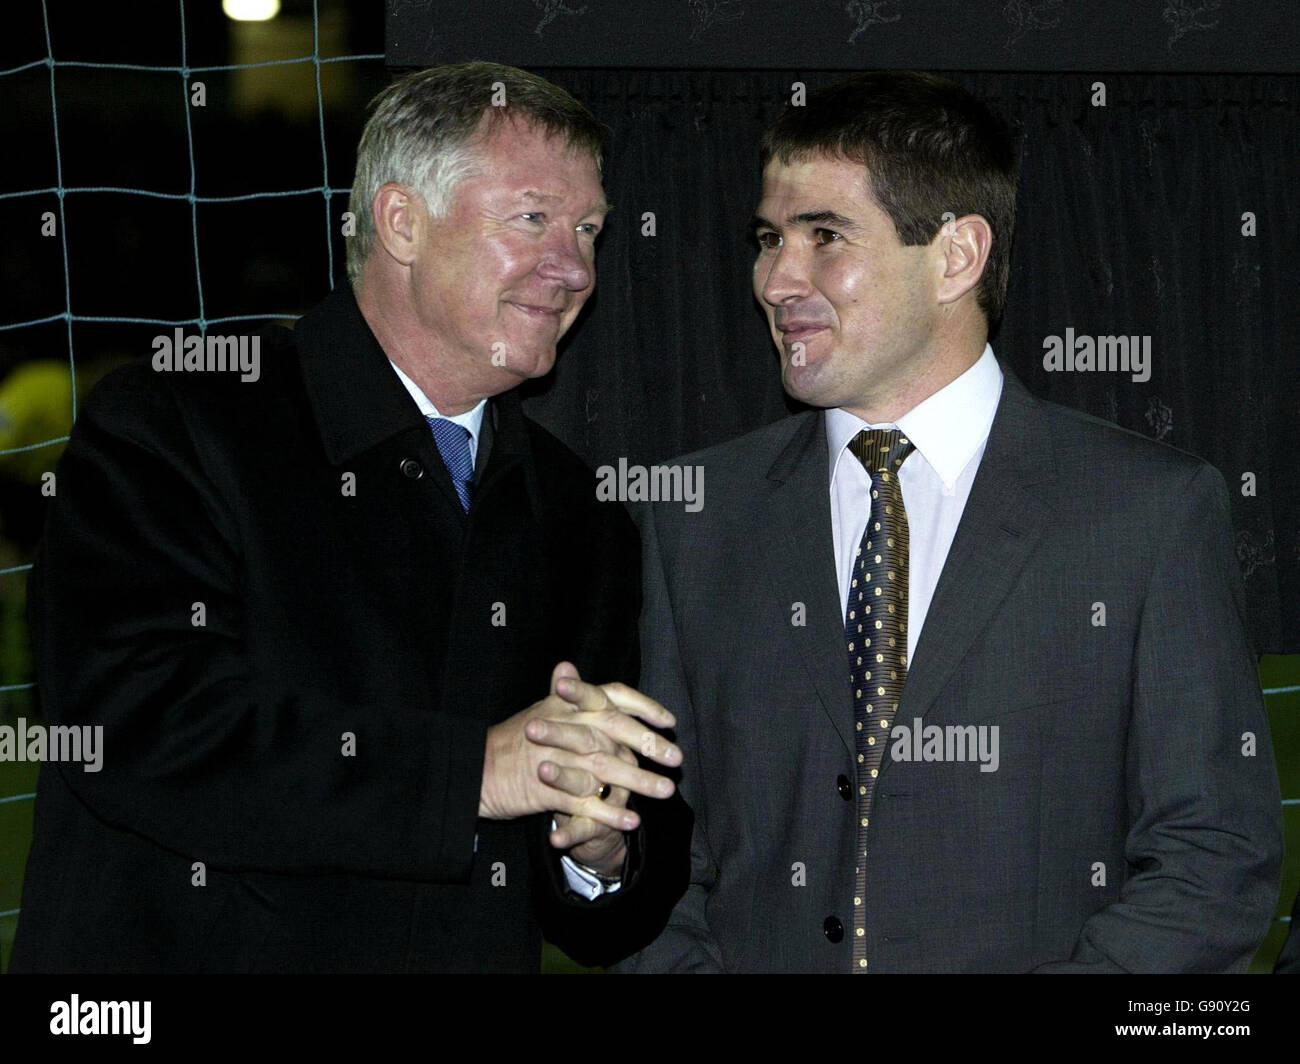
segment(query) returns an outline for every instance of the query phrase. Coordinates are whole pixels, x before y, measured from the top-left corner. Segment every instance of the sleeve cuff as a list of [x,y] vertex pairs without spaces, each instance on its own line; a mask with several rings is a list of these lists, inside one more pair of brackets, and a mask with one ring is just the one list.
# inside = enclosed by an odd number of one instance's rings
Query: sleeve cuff
[[[622,876],[616,879],[609,877],[601,878],[591,871],[581,866],[569,856],[563,855],[560,860],[567,883],[572,892],[590,901],[594,900],[606,894],[617,892],[622,884]],[[550,830],[556,830],[556,822],[552,818]]]
[[605,894],[617,892],[621,886],[621,878],[610,882],[604,882],[595,875],[579,865],[571,858],[566,855],[561,857],[561,863],[570,889],[576,894],[590,900],[594,900]]

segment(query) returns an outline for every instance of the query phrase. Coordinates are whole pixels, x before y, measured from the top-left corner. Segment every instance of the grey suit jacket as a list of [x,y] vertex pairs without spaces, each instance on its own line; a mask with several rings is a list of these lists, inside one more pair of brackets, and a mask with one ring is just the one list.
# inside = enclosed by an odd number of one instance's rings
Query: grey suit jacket
[[[1269,927],[1279,891],[1282,815],[1276,772],[1232,546],[1225,480],[1203,460],[1031,395],[1004,365],[1005,383],[984,456],[922,630],[895,725],[998,726],[1000,763],[990,772],[974,761],[898,761],[887,751],[877,784],[868,844],[865,934],[869,972],[1243,971]],[[621,967],[633,971],[851,971],[855,865],[854,720],[832,545],[825,417],[808,411],[679,461],[703,467],[708,495],[700,513],[660,502],[644,513],[643,689],[675,712],[685,756],[680,790],[696,813],[691,884],[660,939]]]

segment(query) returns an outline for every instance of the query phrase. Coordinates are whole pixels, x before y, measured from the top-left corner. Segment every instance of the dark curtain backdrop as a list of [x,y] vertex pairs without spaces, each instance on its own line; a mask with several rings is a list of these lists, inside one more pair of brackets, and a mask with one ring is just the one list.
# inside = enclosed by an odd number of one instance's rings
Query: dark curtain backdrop
[[[1007,312],[992,345],[1036,395],[1083,410],[1203,457],[1221,469],[1232,495],[1236,550],[1244,578],[1253,635],[1260,652],[1300,652],[1300,363],[1296,348],[1299,230],[1294,199],[1298,141],[1296,79],[1282,76],[946,73],[995,106],[1018,129],[1023,159]],[[753,247],[746,228],[760,189],[756,148],[761,131],[786,102],[796,79],[811,87],[839,76],[831,73],[540,69],[585,101],[611,129],[605,191],[615,208],[600,245],[597,292],[568,340],[555,374],[530,390],[529,411],[597,466],[625,457],[646,464],[725,440],[779,418],[793,408],[780,389],[775,353],[749,286]],[[1121,373],[1048,373],[1042,365],[1045,336],[1083,335],[1151,336],[1151,378],[1143,384]],[[1105,82],[1106,107],[1090,104],[1095,81]],[[1255,474],[1255,496],[1242,494],[1244,473]],[[1256,236],[1243,235],[1244,213],[1254,215]],[[646,211],[654,214],[655,236],[642,235]]]

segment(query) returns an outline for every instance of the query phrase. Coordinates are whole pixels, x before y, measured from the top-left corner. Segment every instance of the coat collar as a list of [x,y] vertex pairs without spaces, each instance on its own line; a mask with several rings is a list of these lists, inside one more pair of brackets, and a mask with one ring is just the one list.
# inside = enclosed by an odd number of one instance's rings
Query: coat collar
[[[300,319],[294,331],[304,381],[328,459],[337,466],[400,434],[411,430],[427,434],[428,427],[416,404],[392,369],[387,356],[362,315],[349,285],[343,285]],[[519,398],[514,388],[490,399],[485,416],[491,418],[492,432],[489,475],[528,453],[527,432]]]

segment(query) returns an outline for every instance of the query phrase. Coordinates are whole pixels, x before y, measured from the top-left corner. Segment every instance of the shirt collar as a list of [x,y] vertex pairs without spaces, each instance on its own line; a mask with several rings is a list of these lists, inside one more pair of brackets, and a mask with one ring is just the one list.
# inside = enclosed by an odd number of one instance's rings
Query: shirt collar
[[432,416],[449,420],[465,428],[472,437],[473,447],[477,450],[482,422],[487,400],[483,399],[473,408],[461,414],[453,416],[442,415],[414,381],[406,374],[390,359],[390,364],[407,390],[418,406],[422,415],[426,417]]
[[1003,375],[990,345],[986,343],[982,356],[965,372],[891,423],[871,424],[843,409],[835,408],[826,411],[825,421],[830,461],[830,480],[833,487],[838,462],[848,444],[863,429],[899,429],[940,477],[946,490],[952,491],[959,475],[988,436],[1000,397]]

